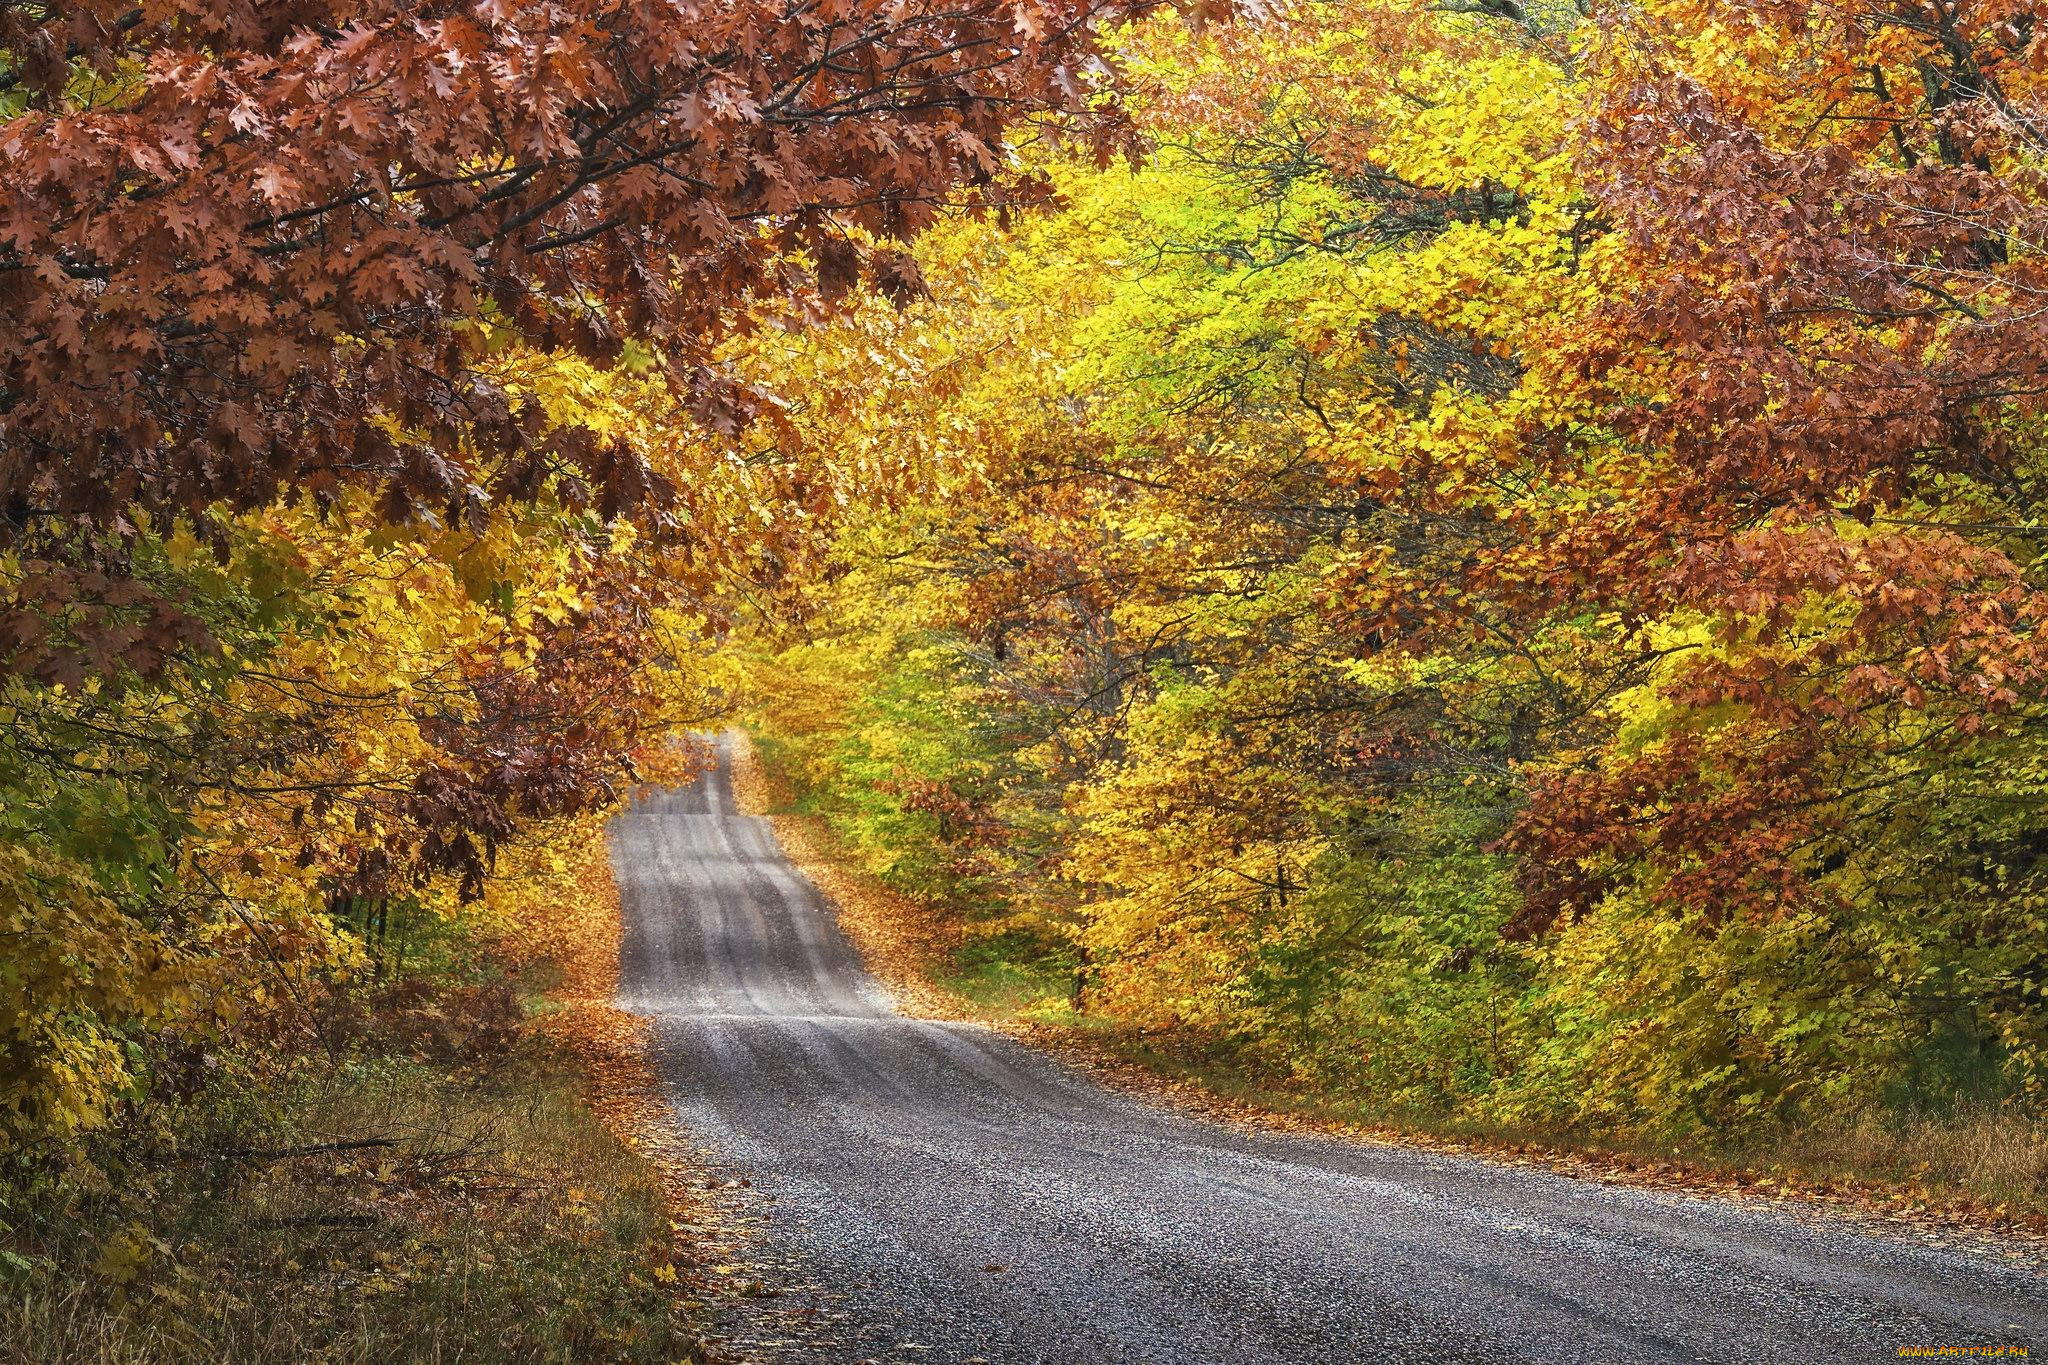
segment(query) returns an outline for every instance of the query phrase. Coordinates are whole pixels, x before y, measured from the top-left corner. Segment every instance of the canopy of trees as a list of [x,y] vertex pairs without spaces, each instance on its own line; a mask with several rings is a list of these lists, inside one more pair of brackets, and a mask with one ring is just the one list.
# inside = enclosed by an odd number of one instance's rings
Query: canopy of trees
[[1618,1130],[1718,1130],[1960,1096],[2034,1106],[2048,1081],[2048,581],[2037,489],[2048,458],[2048,25],[2032,0],[1329,1],[1147,16],[1071,0],[573,0],[35,3],[0,6],[0,807],[0,1122],[12,1142],[98,1125],[144,1082],[167,1034],[242,1028],[373,949],[392,916],[452,915],[500,894],[621,796],[637,757],[677,725],[746,710],[872,865],[900,885],[1043,951],[1073,1008],[1214,1046],[1385,1106]]

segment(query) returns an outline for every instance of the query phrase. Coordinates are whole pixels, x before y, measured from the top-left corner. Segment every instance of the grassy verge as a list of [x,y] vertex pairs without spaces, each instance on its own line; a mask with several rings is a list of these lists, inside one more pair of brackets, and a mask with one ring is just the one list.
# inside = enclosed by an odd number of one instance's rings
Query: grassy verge
[[1481,1155],[1585,1177],[1670,1189],[1829,1206],[1859,1216],[1931,1232],[1989,1237],[2016,1258],[2038,1261],[2048,1252],[2048,1124],[2004,1110],[1846,1115],[1826,1124],[1718,1145],[1651,1141],[1596,1133],[1522,1128],[1377,1107],[1368,1100],[1321,1090],[1263,1070],[1232,1050],[1169,1034],[1142,1031],[1074,1010],[1070,1000],[1071,962],[1030,934],[980,933],[972,921],[905,897],[868,875],[840,849],[825,818],[799,809],[788,783],[749,754],[736,790],[748,808],[772,815],[785,848],[840,907],[842,921],[878,974],[917,1012],[985,1021],[1086,1066],[1111,1085],[1161,1094],[1231,1119]]
[[8,1202],[16,1283],[0,1312],[0,1359],[24,1362],[139,1362],[678,1360],[697,1349],[671,1289],[667,1219],[657,1176],[604,1127],[583,1099],[580,1079],[557,1059],[536,1052],[470,1078],[411,1060],[358,1058],[255,1091],[230,1081],[118,1150],[102,1149],[92,1171],[28,1182]]
[[968,934],[934,970],[937,983],[967,1002],[970,1016],[994,1023],[1080,1023],[1083,1017],[1074,1013],[1069,1002],[1074,978],[1074,959],[1068,950],[1028,931],[1011,930]]
[[701,1273],[675,1233],[689,1199],[675,1161],[664,1161],[636,1023],[609,1008],[618,916],[595,827],[553,886],[536,886],[532,906],[505,906],[490,926],[452,936],[447,923],[424,924],[382,981],[341,988],[319,1003],[319,1027],[202,1041],[152,1040],[154,1093],[137,1099],[123,1123],[65,1152],[17,1153],[0,1172],[0,1362],[45,1365],[194,1362],[669,1362],[717,1359],[690,1294]]

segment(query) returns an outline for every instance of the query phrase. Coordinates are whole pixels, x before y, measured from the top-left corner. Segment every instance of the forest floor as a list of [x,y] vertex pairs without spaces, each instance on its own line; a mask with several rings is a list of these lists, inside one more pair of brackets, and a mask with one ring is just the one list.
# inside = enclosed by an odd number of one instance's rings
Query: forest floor
[[1812,1207],[1884,1227],[1993,1248],[2005,1258],[2048,1267],[2048,1130],[1995,1110],[1898,1122],[1867,1117],[1823,1129],[1781,1132],[1717,1147],[1465,1122],[1424,1115],[1389,1117],[1349,1099],[1266,1075],[1169,1034],[1132,1029],[1076,1012],[1062,998],[1068,983],[1045,970],[1028,943],[1006,952],[1006,939],[970,935],[961,921],[882,884],[845,853],[824,818],[798,809],[789,786],[743,739],[736,749],[734,783],[742,808],[769,818],[787,855],[833,900],[840,924],[905,1011],[921,1017],[980,1021],[1079,1067],[1114,1089],[1159,1098],[1230,1121],[1471,1156],[1603,1182],[1789,1207]]

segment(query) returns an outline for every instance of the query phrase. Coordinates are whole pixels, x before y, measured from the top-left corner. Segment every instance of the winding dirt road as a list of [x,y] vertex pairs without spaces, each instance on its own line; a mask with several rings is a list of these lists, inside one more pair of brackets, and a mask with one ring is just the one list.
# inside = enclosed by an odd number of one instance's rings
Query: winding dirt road
[[1424,1152],[1240,1129],[1186,1116],[1106,1091],[1067,1067],[979,1027],[899,1016],[762,819],[737,813],[723,766],[691,787],[640,801],[612,825],[612,853],[627,917],[622,1003],[654,1019],[658,1065],[689,1134],[735,1186],[772,1294],[734,1302],[732,1329],[753,1357],[780,1362],[1486,1362],[1843,1361],[1897,1359],[1900,1346],[2022,1345],[2048,1351],[2048,1282],[1984,1255],[1877,1237],[1830,1219],[1600,1184]]

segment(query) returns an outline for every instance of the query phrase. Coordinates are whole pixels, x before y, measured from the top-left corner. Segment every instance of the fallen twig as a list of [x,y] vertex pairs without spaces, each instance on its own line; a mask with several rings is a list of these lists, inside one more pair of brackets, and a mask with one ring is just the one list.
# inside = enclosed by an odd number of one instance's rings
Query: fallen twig
[[373,1138],[315,1144],[271,1150],[237,1150],[221,1153],[219,1159],[246,1161],[273,1161],[311,1155],[377,1148],[390,1148],[398,1145],[397,1139]]

